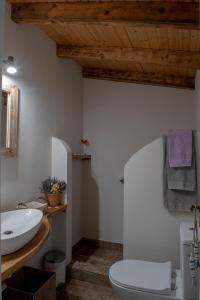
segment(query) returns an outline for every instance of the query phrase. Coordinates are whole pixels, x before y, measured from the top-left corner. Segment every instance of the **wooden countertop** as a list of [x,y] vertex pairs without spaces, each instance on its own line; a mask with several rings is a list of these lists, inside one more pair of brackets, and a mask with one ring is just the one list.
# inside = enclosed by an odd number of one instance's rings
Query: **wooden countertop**
[[12,276],[12,274],[18,270],[20,268],[31,258],[40,250],[42,246],[45,242],[48,236],[50,229],[48,218],[49,217],[59,213],[60,212],[64,211],[66,209],[67,205],[60,205],[59,207],[53,208],[48,207],[44,215],[41,227],[35,237],[27,244],[22,248],[15,252],[4,256],[2,256],[1,263],[1,279],[2,281]]
[[45,210],[44,214],[48,217],[53,216],[62,212],[65,211],[66,207],[67,209],[67,205],[66,204],[62,204],[64,205],[60,205],[55,207],[50,207],[48,206]]

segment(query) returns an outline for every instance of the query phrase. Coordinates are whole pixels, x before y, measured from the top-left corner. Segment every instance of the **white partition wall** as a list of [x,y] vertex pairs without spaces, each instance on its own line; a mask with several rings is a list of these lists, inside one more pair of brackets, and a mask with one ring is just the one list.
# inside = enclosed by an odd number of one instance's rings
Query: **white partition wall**
[[[124,187],[124,258],[132,258],[153,261],[165,261],[169,260],[173,262],[174,267],[179,267],[179,226],[181,220],[190,219],[191,215],[179,215],[171,214],[163,207],[163,145],[162,138],[159,138],[146,146],[132,156],[125,166],[124,176],[125,180]],[[199,134],[198,132],[197,153],[197,164],[199,161],[199,149],[200,141]]]
[[66,190],[65,194],[63,198],[63,203],[67,204],[67,209],[63,212],[53,216],[49,217],[50,227],[50,232],[47,241],[36,255],[28,261],[27,265],[40,268],[43,267],[43,260],[44,256],[48,251],[55,250],[59,250],[64,252],[66,257],[66,265],[71,261],[72,251],[72,200],[71,196],[72,190],[72,156],[70,147],[64,141],[54,137],[52,138],[51,151],[52,152],[51,159],[51,176],[56,177],[61,180],[64,180],[67,184]]
[[65,252],[67,264],[71,261],[72,241],[72,201],[71,197],[72,189],[72,155],[71,150],[67,143],[57,138],[53,137],[52,140],[52,165],[51,176],[56,177],[60,180],[64,180],[67,185],[65,194],[63,200],[63,204],[67,204],[66,212],[57,215],[53,217],[53,247],[62,251]]

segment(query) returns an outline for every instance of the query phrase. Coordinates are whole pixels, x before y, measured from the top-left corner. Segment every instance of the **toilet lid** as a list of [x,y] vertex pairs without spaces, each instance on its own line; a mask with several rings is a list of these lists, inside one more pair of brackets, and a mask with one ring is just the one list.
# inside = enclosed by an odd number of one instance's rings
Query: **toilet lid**
[[169,295],[171,292],[171,262],[159,263],[145,261],[133,260],[122,260],[112,265],[109,272],[109,276],[111,280],[118,285],[126,288],[155,293]]

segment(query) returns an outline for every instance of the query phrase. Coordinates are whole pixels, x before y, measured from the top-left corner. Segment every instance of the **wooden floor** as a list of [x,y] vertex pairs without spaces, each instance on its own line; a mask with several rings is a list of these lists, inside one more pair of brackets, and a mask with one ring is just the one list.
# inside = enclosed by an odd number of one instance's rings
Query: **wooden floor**
[[121,245],[115,244],[106,243],[102,243],[99,245],[84,240],[76,249],[73,254],[73,260],[69,268],[69,281],[65,290],[59,295],[58,300],[113,300],[117,299],[113,292],[109,282],[108,276],[108,272],[111,265],[118,260],[122,259],[122,249]]

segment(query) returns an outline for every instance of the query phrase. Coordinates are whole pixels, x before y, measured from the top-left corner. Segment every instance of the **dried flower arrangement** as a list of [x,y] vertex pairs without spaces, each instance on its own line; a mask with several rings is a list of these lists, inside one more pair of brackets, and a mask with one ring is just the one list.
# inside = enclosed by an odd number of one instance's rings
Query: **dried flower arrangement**
[[63,181],[58,180],[56,177],[50,178],[52,177],[49,177],[42,182],[40,186],[40,191],[46,195],[48,202],[50,206],[54,207],[59,205],[61,201],[63,191],[66,189],[66,183]]

